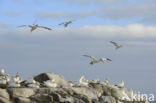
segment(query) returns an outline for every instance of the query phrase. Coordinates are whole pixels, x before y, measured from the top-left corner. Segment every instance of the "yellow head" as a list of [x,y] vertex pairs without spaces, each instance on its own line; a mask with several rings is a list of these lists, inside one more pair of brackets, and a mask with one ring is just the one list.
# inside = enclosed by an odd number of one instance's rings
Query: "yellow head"
[[81,76],[81,79],[84,80],[86,78],[83,76]]

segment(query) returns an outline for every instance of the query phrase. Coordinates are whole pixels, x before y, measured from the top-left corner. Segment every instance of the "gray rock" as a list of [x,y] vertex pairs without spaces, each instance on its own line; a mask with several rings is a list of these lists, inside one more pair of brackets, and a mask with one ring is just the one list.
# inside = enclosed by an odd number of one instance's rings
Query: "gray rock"
[[0,89],[0,97],[1,97],[5,98],[9,100],[9,98],[10,98],[8,93],[6,89]]
[[0,103],[13,103],[11,101],[5,98],[1,97],[0,98]]
[[94,99],[98,100],[97,94],[95,90],[91,88],[87,87],[72,87],[74,88],[70,88],[74,91],[74,93],[87,96],[90,100]]
[[70,86],[69,82],[62,76],[57,74],[49,73],[41,73],[43,74],[39,74],[39,75],[34,77],[35,80],[41,83],[43,83],[45,81],[55,79],[53,80],[57,80],[56,81],[59,86],[68,86],[66,87]]
[[101,103],[116,103],[116,99],[114,97],[110,96],[102,96],[101,101]]
[[38,95],[31,96],[30,99],[37,102],[38,103],[53,103],[53,97],[47,94],[36,94]]
[[32,102],[29,98],[19,97],[15,97],[14,100],[15,103],[38,103],[33,101]]
[[32,88],[10,88],[8,89],[8,93],[9,93],[11,97],[29,97],[35,94],[35,90]]

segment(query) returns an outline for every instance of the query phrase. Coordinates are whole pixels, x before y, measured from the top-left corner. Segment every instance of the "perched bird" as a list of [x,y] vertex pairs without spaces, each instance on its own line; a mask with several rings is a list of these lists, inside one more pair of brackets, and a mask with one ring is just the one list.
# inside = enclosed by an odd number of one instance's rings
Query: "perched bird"
[[36,81],[36,83],[32,83],[27,85],[27,87],[32,88],[39,88],[40,87],[40,83]]
[[121,83],[117,85],[114,86],[117,86],[119,88],[123,88],[124,86],[124,80],[121,80]]
[[4,69],[0,69],[0,76],[4,76],[5,72],[5,70]]
[[91,83],[100,83],[100,79],[99,78],[95,78],[97,79],[91,81]]
[[66,27],[74,21],[71,20],[69,21],[58,24],[60,25],[64,25],[64,27]]
[[55,80],[48,80],[44,82],[44,85],[47,87],[52,87],[53,88],[58,87],[58,86]]
[[12,76],[10,81],[8,83],[8,87],[20,87],[21,86],[19,82],[18,84],[16,77]]
[[47,29],[48,30],[52,30],[52,29],[47,27],[41,26],[38,25],[38,24],[35,24],[31,25],[27,25],[17,26],[20,27],[27,27],[31,28],[30,32],[33,32],[35,29],[40,28]]
[[123,45],[119,45],[118,43],[111,41],[109,42],[111,43],[115,46],[115,50],[119,49],[119,48],[123,47]]
[[109,80],[110,79],[106,78],[103,83],[104,85],[108,85],[109,84]]
[[108,58],[104,58],[96,59],[95,57],[86,55],[84,55],[82,56],[88,57],[92,59],[90,63],[90,65],[92,65],[96,63],[107,61],[112,61],[112,60]]
[[32,76],[30,77],[29,78],[26,82],[26,84],[36,84],[36,82]]
[[0,78],[0,84],[6,84],[7,82],[4,76]]
[[88,86],[88,85],[89,84],[87,79],[86,81],[84,76],[83,76],[82,75],[79,81],[80,86],[81,85]]

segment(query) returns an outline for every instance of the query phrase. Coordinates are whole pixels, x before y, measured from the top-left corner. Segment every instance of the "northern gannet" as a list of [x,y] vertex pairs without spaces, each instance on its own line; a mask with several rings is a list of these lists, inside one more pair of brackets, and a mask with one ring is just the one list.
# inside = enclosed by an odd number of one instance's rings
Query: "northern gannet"
[[92,59],[90,63],[90,65],[92,65],[96,63],[107,61],[112,61],[112,60],[108,58],[104,58],[96,59],[95,57],[87,55],[83,55],[83,56],[88,57]]
[[114,86],[117,86],[119,88],[123,88],[124,86],[124,80],[121,80],[121,83],[117,85]]
[[90,81],[93,83],[100,83],[100,79],[99,78],[95,78],[97,79]]
[[53,29],[43,26],[39,26],[38,24],[35,24],[31,25],[27,25],[17,26],[20,27],[28,27],[32,29],[30,30],[31,32],[38,28],[43,28],[44,29],[51,30]]
[[74,21],[71,20],[69,21],[58,24],[60,25],[64,25],[64,27],[66,27]]
[[109,80],[110,79],[106,78],[103,83],[103,85],[108,85],[109,84]]
[[20,87],[21,86],[19,82],[18,84],[16,77],[12,76],[10,81],[8,83],[8,87]]
[[119,49],[119,48],[123,47],[123,45],[119,45],[118,43],[111,41],[109,42],[111,43],[115,46],[115,50]]
[[32,76],[30,77],[29,78],[26,82],[26,84],[36,84],[36,82]]
[[96,90],[97,96],[100,97],[102,96],[103,92],[103,90],[101,88],[100,90]]
[[39,88],[40,87],[40,83],[36,81],[37,82],[33,84],[33,83],[27,85],[27,87],[32,88]]
[[1,76],[0,79],[0,84],[2,84],[2,85],[7,83],[6,79],[4,78],[6,77]]
[[89,84],[87,79],[86,81],[84,76],[83,76],[82,75],[79,81],[80,86],[81,85],[88,86],[88,85]]
[[0,69],[0,76],[4,76],[5,72],[4,69]]
[[55,80],[46,80],[48,81],[44,81],[44,85],[47,87],[52,87],[53,88],[58,87],[58,86]]

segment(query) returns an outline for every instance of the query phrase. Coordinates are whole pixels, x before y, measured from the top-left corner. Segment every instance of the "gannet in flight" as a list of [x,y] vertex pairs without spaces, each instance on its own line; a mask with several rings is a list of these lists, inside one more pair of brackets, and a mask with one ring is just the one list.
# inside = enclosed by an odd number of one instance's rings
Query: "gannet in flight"
[[123,88],[124,86],[124,80],[121,80],[121,83],[117,85],[114,86],[117,86],[119,88]]
[[54,88],[58,86],[55,80],[48,80],[44,82],[44,84],[46,87],[50,87]]
[[43,28],[44,29],[51,30],[53,29],[43,26],[39,26],[39,25],[34,23],[33,25],[27,25],[17,26],[20,27],[28,27],[32,29],[30,30],[31,32],[38,28]]
[[107,61],[112,61],[112,60],[108,58],[104,58],[96,59],[95,57],[86,55],[84,55],[82,56],[88,57],[92,59],[90,63],[90,65],[92,65],[96,63]]
[[111,41],[109,42],[111,43],[115,46],[115,50],[119,49],[119,48],[123,47],[123,45],[119,45],[118,43]]
[[64,25],[64,27],[66,27],[74,21],[72,20],[58,24],[60,25]]

